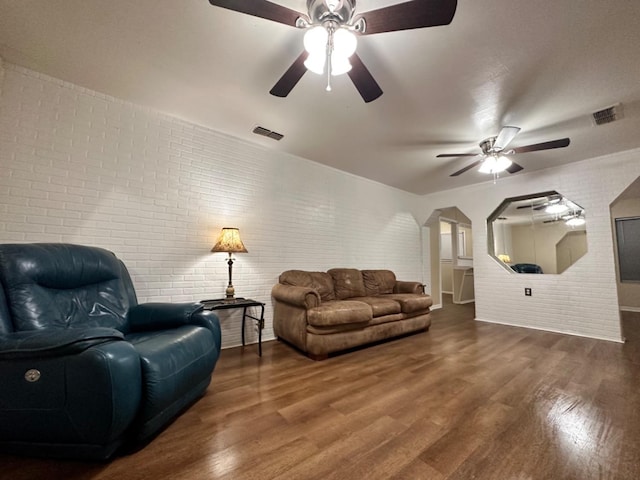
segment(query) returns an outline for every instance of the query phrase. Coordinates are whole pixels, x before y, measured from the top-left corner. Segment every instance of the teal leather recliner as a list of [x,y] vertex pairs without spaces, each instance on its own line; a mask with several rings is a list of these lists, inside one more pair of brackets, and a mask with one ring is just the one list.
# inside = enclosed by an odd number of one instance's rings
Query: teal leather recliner
[[132,282],[125,266],[112,252],[99,248],[66,244],[0,244],[0,451],[25,455],[85,459],[108,459],[121,446],[137,447],[149,441],[183,410],[203,395],[208,386],[220,352],[221,336],[218,318],[212,311],[204,311],[199,303],[158,303],[138,304]]

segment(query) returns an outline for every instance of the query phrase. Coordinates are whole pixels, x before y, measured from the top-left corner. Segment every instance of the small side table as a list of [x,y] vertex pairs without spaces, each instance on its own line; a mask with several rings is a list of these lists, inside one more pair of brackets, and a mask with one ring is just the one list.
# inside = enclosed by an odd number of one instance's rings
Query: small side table
[[[242,325],[242,345],[245,346],[245,323],[247,318],[256,322],[258,329],[258,342],[259,356],[262,356],[261,335],[264,325],[264,315],[265,303],[256,300],[244,298],[236,298],[232,300],[220,299],[201,300],[205,310],[222,310],[243,308]],[[258,317],[251,314],[247,311],[251,307],[260,307],[260,316]]]

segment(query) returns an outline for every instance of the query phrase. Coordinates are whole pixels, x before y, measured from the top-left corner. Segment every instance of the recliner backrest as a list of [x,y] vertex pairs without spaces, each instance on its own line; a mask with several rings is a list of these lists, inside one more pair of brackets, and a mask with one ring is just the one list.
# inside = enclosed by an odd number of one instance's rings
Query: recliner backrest
[[101,248],[67,244],[38,243],[34,244],[0,244],[0,282],[3,286],[14,331],[51,328],[110,327],[127,333],[127,312],[135,303],[135,293],[126,269],[113,253]]
[[13,329],[6,299],[4,292],[4,289],[0,282],[0,335],[12,332]]

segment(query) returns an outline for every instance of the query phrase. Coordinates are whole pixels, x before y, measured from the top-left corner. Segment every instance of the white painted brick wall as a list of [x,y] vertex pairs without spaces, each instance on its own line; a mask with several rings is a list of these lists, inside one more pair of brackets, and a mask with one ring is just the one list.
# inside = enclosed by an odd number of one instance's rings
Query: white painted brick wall
[[[473,220],[477,319],[620,341],[619,322],[609,205],[640,173],[639,151],[627,152],[541,172],[522,174],[467,188],[438,193],[421,198],[299,158],[279,153],[6,63],[0,66],[0,242],[62,241],[101,246],[113,250],[130,268],[140,301],[189,301],[222,296],[228,279],[225,255],[209,253],[221,226],[239,226],[249,253],[238,255],[233,271],[237,294],[267,302],[265,338],[272,338],[270,289],[282,271],[291,268],[324,270],[338,266],[393,269],[401,279],[415,279],[430,284],[428,255],[420,247],[429,245],[428,230],[420,227],[435,208],[457,206]],[[505,197],[556,189],[587,209],[589,253],[562,275],[511,275],[482,253],[486,251],[486,218]],[[224,346],[238,345],[240,337],[237,313],[221,313]],[[523,297],[524,286],[533,288],[533,297]]]
[[[282,271],[293,268],[325,270],[333,267],[392,268],[401,279],[422,280],[420,228],[415,215],[418,197],[308,161],[273,151],[4,62],[4,79],[0,84],[0,242],[67,242],[100,246],[114,251],[129,267],[140,301],[190,301],[223,296],[227,281],[226,254],[209,253],[222,226],[239,226],[248,254],[238,254],[234,269],[235,294],[267,302],[265,338],[273,338],[270,290]],[[238,311],[221,313],[224,347],[240,344]],[[256,339],[252,328],[247,340]]]
[[[615,272],[614,247],[610,218],[609,206],[622,191],[640,175],[640,149],[588,160],[562,167],[508,177],[463,189],[446,191],[424,197],[424,221],[435,208],[456,205],[473,221],[476,316],[480,320],[561,332],[616,341],[621,341],[621,334]],[[487,234],[486,219],[505,198],[555,189],[585,208],[587,221],[588,253],[561,275],[536,275],[510,274],[487,255]],[[533,297],[524,297],[524,287],[532,287]]]

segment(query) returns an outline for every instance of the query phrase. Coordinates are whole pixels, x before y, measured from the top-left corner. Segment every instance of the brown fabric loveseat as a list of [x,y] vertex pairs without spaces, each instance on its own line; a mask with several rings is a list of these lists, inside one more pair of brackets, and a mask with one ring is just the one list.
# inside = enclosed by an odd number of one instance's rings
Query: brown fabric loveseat
[[274,311],[273,325],[276,336],[300,349],[313,359],[322,360],[332,353],[413,332],[428,330],[431,323],[430,316],[431,296],[423,294],[423,286],[418,282],[397,281],[394,272],[387,270],[363,270],[340,268],[322,272],[312,272],[297,270],[286,271],[280,275],[278,284],[273,287]]

